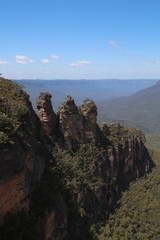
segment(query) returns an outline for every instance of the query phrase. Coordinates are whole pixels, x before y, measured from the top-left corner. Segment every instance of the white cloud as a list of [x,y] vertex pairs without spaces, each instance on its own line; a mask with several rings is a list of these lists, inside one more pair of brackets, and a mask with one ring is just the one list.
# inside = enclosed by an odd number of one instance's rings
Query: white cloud
[[115,40],[111,40],[108,42],[111,46],[116,47],[118,46],[118,44]]
[[71,67],[75,67],[80,66],[88,65],[92,63],[91,61],[84,60],[80,60],[82,61],[73,62],[69,64]]
[[16,62],[20,64],[24,64],[33,63],[34,62],[33,59],[30,58],[26,56],[22,55],[16,55]]
[[59,56],[54,54],[52,54],[50,55],[52,59],[57,60],[59,59]]
[[4,65],[9,63],[8,62],[4,60],[0,59],[0,65]]
[[45,64],[50,64],[50,61],[49,60],[45,58],[46,59],[42,59],[39,61]]

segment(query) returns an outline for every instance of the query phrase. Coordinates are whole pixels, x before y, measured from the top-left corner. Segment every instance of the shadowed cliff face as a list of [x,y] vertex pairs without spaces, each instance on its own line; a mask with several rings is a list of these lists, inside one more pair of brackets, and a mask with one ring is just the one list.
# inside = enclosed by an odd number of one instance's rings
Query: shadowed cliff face
[[41,132],[39,127],[40,125],[39,120],[33,110],[30,102],[29,101],[28,95],[25,94],[22,89],[15,84],[8,80],[0,79],[0,151],[0,221],[2,221],[5,215],[10,211],[16,208],[19,210],[25,207],[27,210],[29,206],[29,197],[34,188],[36,183],[40,180],[43,173],[45,164],[44,160],[43,155],[40,154],[41,140]]
[[134,129],[127,129],[122,126],[119,124],[112,124],[107,130],[106,136],[112,143],[112,150],[109,150],[110,154],[109,158],[111,162],[111,164],[117,168],[118,172],[120,171],[120,174],[124,173],[128,179],[130,182],[130,180],[135,178],[141,176],[150,171],[152,164],[152,162],[147,150],[145,146],[145,139],[144,135],[140,130]]

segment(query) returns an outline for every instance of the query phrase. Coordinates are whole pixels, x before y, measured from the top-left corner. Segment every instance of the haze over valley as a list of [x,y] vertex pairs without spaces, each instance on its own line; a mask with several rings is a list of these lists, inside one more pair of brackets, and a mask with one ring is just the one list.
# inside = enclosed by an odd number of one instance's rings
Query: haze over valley
[[81,104],[84,100],[88,98],[93,99],[96,103],[115,98],[119,97],[128,96],[140,90],[151,86],[155,84],[158,80],[140,80],[142,79],[136,80],[121,80],[115,79],[109,80],[15,80],[16,83],[24,85],[25,89],[30,95],[30,99],[35,109],[36,98],[39,96],[40,92],[50,92],[52,95],[52,104],[55,110],[59,107],[64,100],[67,95],[71,95],[74,99],[77,104]]

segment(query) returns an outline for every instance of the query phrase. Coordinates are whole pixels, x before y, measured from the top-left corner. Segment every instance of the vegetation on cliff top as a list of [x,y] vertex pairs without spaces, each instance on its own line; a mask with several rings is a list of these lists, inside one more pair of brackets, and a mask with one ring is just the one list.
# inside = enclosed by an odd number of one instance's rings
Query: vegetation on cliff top
[[28,95],[23,91],[22,87],[11,81],[3,78],[0,78],[0,147],[2,147],[6,144],[14,144],[14,137],[18,132],[23,123],[23,116],[28,112],[28,108],[27,103]]
[[39,138],[40,122],[38,118],[34,112],[30,103],[28,94],[23,90],[23,85],[18,85],[12,81],[0,77],[0,149],[2,150],[7,147],[11,147],[18,141],[20,142],[23,148],[28,149],[31,145],[29,139],[34,133],[40,142]]
[[140,139],[144,139],[145,141],[145,137],[143,133],[140,129],[132,128],[127,128],[123,126],[118,123],[114,123],[116,124],[111,124],[109,128],[109,132],[110,132],[109,136],[106,137],[110,140],[110,142],[113,144],[117,143],[121,143],[123,139],[124,140],[128,140],[136,138]]

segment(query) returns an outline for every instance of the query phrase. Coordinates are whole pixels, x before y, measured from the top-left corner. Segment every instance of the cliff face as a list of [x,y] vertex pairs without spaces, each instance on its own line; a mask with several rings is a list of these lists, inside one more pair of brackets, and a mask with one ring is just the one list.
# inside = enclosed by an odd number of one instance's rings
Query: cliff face
[[[40,97],[37,100],[37,113],[47,133],[53,131],[51,132],[55,132],[57,127],[58,136],[57,137],[60,144],[66,148],[76,150],[80,144],[84,144],[89,143],[96,145],[101,144],[107,151],[107,156],[113,169],[114,174],[118,173],[122,167],[126,175],[131,178],[138,177],[145,173],[149,171],[150,168],[149,163],[150,165],[149,157],[146,150],[145,144],[145,140],[144,136],[142,132],[135,129],[126,129],[119,124],[113,124],[109,127],[104,122],[98,127],[97,120],[97,108],[95,104],[92,100],[88,99],[84,101],[82,105],[78,107],[75,103],[71,96],[67,96],[66,101],[58,108],[56,116],[52,109],[51,102],[51,96],[47,93],[41,93]],[[45,118],[44,120],[42,112],[45,113]],[[55,123],[57,120],[57,126]]]
[[62,240],[66,238],[67,234],[67,227],[68,223],[67,218],[67,209],[66,204],[61,196],[57,194],[56,200],[54,204],[54,206],[51,206],[46,213],[44,220],[43,218],[42,218],[39,223],[41,239],[47,240],[51,239],[58,240]]
[[[117,123],[110,126],[107,126],[104,122],[98,127],[97,120],[97,109],[95,104],[92,100],[88,99],[84,101],[83,105],[78,107],[70,96],[67,96],[66,101],[58,108],[57,113],[58,125],[57,138],[61,146],[67,149],[75,151],[75,155],[67,155],[66,158],[62,155],[59,161],[59,163],[65,173],[65,179],[67,187],[72,194],[71,194],[69,203],[72,198],[72,204],[77,207],[76,213],[79,217],[75,220],[70,220],[69,225],[73,225],[75,228],[75,235],[72,239],[81,238],[78,236],[82,235],[85,240],[83,232],[84,233],[87,225],[84,225],[86,218],[89,224],[95,223],[100,220],[103,214],[112,207],[119,197],[121,190],[128,186],[130,181],[149,172],[152,164],[150,157],[145,146],[145,139],[143,134],[141,131],[134,129],[127,129]],[[104,150],[101,152],[100,147]],[[85,149],[82,145],[86,145]],[[68,168],[68,172],[64,170]]]
[[[56,113],[53,110],[51,102],[51,94],[42,92],[36,102],[37,106],[37,115],[35,114],[29,101],[29,97],[20,87],[8,80],[0,79],[0,178],[0,219],[1,223],[8,212],[14,210],[18,211],[25,208],[31,212],[36,218],[36,229],[38,229],[38,239],[44,239],[63,240],[67,237],[71,239],[89,239],[88,234],[90,225],[97,223],[102,217],[106,211],[110,209],[118,198],[122,189],[126,187],[130,181],[150,171],[152,162],[145,146],[145,138],[141,131],[134,129],[127,129],[118,124],[114,124],[107,126],[104,122],[98,127],[97,120],[97,108],[94,102],[88,98],[81,106],[77,106],[71,96],[67,96],[66,100],[58,109]],[[47,145],[47,153],[44,160],[44,146]],[[46,135],[50,135],[48,141]],[[39,181],[37,188],[35,187]]]
[[30,195],[34,188],[36,183],[39,181],[44,171],[45,164],[43,156],[39,152],[41,145],[41,133],[39,128],[38,130],[39,121],[36,116],[29,101],[29,97],[25,94],[21,88],[9,81],[2,79],[0,79],[0,141],[0,211],[0,221],[2,222],[5,215],[9,212],[14,209],[21,210],[24,206],[27,210],[29,207],[29,199]]
[[122,126],[119,124],[112,124],[107,130],[106,136],[112,143],[111,151],[109,149],[109,159],[113,167],[116,166],[116,171],[120,172],[121,175],[123,173],[119,170],[121,169],[125,172],[124,173],[128,179],[129,180],[141,176],[146,173],[150,171],[151,167],[151,160],[149,155],[145,146],[145,139],[144,135],[140,130],[134,129],[127,129]]

